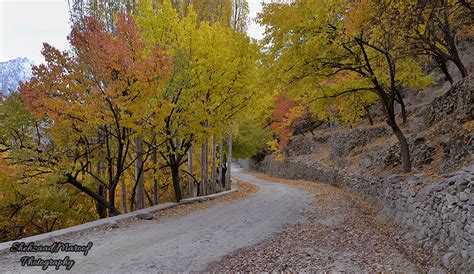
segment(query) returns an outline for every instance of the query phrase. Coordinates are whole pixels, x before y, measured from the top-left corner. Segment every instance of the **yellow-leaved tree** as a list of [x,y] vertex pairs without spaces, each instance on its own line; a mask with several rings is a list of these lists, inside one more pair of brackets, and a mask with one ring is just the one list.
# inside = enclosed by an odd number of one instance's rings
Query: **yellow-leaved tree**
[[[166,86],[164,96],[172,105],[165,119],[164,126],[157,130],[157,137],[165,144],[159,152],[170,169],[176,198],[181,199],[180,167],[190,159],[188,151],[195,144],[201,144],[202,155],[201,164],[201,173],[200,194],[214,191],[216,180],[214,173],[211,184],[207,185],[208,161],[207,153],[208,139],[213,136],[222,136],[226,135],[237,114],[249,104],[254,94],[253,77],[256,72],[258,47],[250,42],[249,38],[224,25],[198,20],[198,16],[191,7],[185,16],[181,16],[170,1],[165,1],[161,4],[154,6],[151,1],[142,1],[139,6],[134,17],[141,29],[143,38],[151,45],[158,42],[166,46],[170,55],[175,59],[175,65]],[[215,170],[215,152],[212,161]],[[219,162],[223,163],[222,157]]]
[[[292,88],[293,94],[313,102],[316,112],[323,113],[330,107],[336,106],[347,120],[363,114],[363,107],[376,101],[381,103],[386,121],[399,141],[404,172],[409,172],[411,168],[408,143],[396,119],[395,104],[405,106],[400,91],[403,87],[422,88],[430,82],[430,78],[423,75],[420,67],[410,55],[405,54],[404,40],[400,26],[401,15],[389,12],[391,1],[357,1],[349,2],[342,0],[306,1],[301,0],[286,4],[267,4],[259,17],[260,22],[266,26],[266,36],[263,43],[268,52],[268,58],[273,62],[276,76]],[[351,104],[355,99],[357,104]]]

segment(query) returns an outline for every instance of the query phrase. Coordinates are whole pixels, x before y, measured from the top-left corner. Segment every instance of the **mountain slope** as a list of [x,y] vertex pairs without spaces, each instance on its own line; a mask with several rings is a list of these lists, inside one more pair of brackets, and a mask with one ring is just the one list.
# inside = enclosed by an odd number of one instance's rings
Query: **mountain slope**
[[32,72],[31,68],[34,63],[27,58],[21,57],[4,62],[0,62],[0,92],[4,95],[8,95],[11,91],[15,91],[18,87],[20,81],[27,81],[32,76]]

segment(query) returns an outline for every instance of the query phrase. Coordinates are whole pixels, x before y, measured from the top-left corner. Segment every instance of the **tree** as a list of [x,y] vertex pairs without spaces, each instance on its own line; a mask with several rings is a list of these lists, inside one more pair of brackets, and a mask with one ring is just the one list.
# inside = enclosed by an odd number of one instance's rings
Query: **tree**
[[249,9],[248,2],[245,0],[232,0],[232,8],[231,27],[235,30],[241,33],[246,33],[249,23],[249,17],[248,19]]
[[432,56],[442,71],[446,75],[446,79],[452,84],[453,80],[447,68],[447,62],[451,61],[456,65],[462,77],[468,76],[468,71],[460,58],[456,43],[458,34],[472,25],[474,19],[474,14],[469,5],[465,5],[459,1],[449,0],[437,0],[435,1],[419,1],[392,3],[388,6],[391,11],[403,15],[404,19],[401,23],[405,30],[404,35],[410,43],[417,54]]
[[[51,150],[60,158],[56,161],[48,161],[48,168],[54,169],[55,178],[58,184],[69,184],[86,193],[102,205],[108,208],[109,215],[114,215],[119,213],[115,206],[115,191],[125,170],[137,160],[126,161],[133,139],[141,133],[147,124],[142,122],[154,115],[160,115],[160,110],[165,109],[166,101],[153,100],[162,89],[163,83],[172,69],[172,62],[167,56],[163,47],[157,45],[149,49],[142,39],[135,24],[130,16],[120,12],[118,16],[116,31],[112,34],[107,32],[95,18],[85,17],[85,26],[74,26],[69,39],[74,52],[61,52],[45,43],[43,53],[47,62],[33,69],[33,78],[19,89],[30,111],[39,117],[53,121],[48,129],[51,133]],[[107,199],[97,194],[87,183],[92,180],[105,187],[109,193]],[[105,172],[101,175],[92,167],[99,162],[105,163]],[[57,161],[63,163],[56,168]],[[151,103],[151,108],[143,107]]]
[[[190,9],[183,18],[169,1],[163,1],[162,5],[153,6],[150,1],[143,1],[138,7],[135,18],[142,31],[143,38],[150,44],[158,42],[166,45],[170,54],[175,60],[175,65],[165,88],[164,98],[172,103],[164,120],[164,126],[158,130],[158,134],[162,139],[164,146],[160,153],[171,171],[176,198],[181,200],[180,178],[179,173],[181,165],[187,162],[187,152],[194,143],[206,147],[207,141],[214,134],[219,134],[237,115],[245,107],[249,104],[254,92],[252,81],[252,74],[256,69],[256,61],[258,48],[245,36],[219,24],[212,24],[200,21],[197,14]],[[208,170],[204,164],[207,160],[202,162],[203,170]]]
[[411,168],[408,143],[396,120],[395,103],[403,103],[399,92],[402,87],[409,86],[420,89],[429,82],[429,78],[423,78],[421,69],[413,59],[403,53],[403,37],[398,26],[399,15],[387,13],[386,6],[390,1],[377,3],[369,1],[359,1],[348,3],[342,0],[327,0],[322,3],[314,3],[310,1],[297,1],[291,4],[270,4],[265,6],[259,21],[267,26],[265,42],[269,51],[269,58],[273,60],[279,76],[292,86],[295,90],[317,90],[317,94],[297,94],[314,102],[317,113],[324,113],[329,105],[333,104],[335,99],[342,99],[349,94],[360,96],[371,92],[376,95],[383,108],[386,121],[399,141],[404,172],[409,172]]
[[270,126],[272,132],[275,136],[276,140],[269,143],[270,148],[274,151],[279,153],[288,143],[292,137],[293,131],[290,126],[291,122],[289,117],[292,116],[292,110],[293,110],[299,107],[299,103],[292,99],[288,98],[283,95],[280,95],[274,98],[275,107],[272,113],[272,116]]
[[265,124],[258,120],[250,119],[244,119],[239,122],[238,134],[233,146],[233,153],[236,158],[249,158],[257,154],[261,150],[265,148],[263,144],[264,144],[271,140],[271,132],[267,128]]
[[116,20],[115,16],[117,12],[132,12],[135,8],[137,1],[135,0],[67,0],[69,9],[70,18],[73,25],[84,25],[87,17],[93,17],[97,19],[105,29],[109,32],[114,32],[116,25]]
[[[93,220],[93,212],[87,197],[71,187],[63,187],[43,178],[51,176],[51,170],[47,168],[45,161],[55,156],[48,152],[44,136],[45,132],[45,122],[35,120],[25,107],[22,99],[18,93],[14,92],[9,95],[5,101],[0,101],[0,229],[0,241],[10,240],[31,235],[37,233],[45,233],[60,228],[80,223],[84,221]],[[42,168],[34,169],[31,165],[37,165]],[[34,163],[38,159],[43,161],[40,163]],[[48,154],[41,157],[37,155]]]

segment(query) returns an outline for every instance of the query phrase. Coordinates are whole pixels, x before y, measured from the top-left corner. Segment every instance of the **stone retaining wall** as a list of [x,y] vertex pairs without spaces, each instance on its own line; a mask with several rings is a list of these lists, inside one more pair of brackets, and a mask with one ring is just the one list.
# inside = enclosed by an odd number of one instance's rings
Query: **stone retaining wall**
[[343,170],[329,169],[319,165],[312,159],[311,155],[296,157],[283,161],[278,161],[270,154],[259,166],[259,170],[280,177],[291,179],[302,179],[333,184],[355,192],[381,209],[380,217],[391,220],[402,228],[407,239],[418,244],[430,252],[434,257],[439,258],[440,264],[450,269],[469,271],[474,271],[474,164],[469,165],[456,173],[431,184],[421,173],[404,179],[397,175],[392,175],[382,178],[350,174]]

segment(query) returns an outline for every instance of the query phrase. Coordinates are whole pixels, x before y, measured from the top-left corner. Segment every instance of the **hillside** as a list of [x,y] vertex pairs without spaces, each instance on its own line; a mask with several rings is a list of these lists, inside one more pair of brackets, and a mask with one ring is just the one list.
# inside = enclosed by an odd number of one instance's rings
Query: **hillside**
[[405,174],[400,168],[400,154],[397,140],[380,115],[375,115],[375,123],[371,126],[364,121],[352,128],[345,126],[339,126],[336,131],[325,128],[319,129],[300,135],[293,136],[283,152],[284,160],[277,160],[274,155],[266,156],[262,162],[256,163],[257,169],[279,177],[329,183],[357,193],[379,208],[379,218],[399,225],[406,239],[424,248],[445,267],[452,269],[462,269],[473,270],[474,208],[474,158],[474,122],[474,84],[471,77],[457,81],[451,88],[442,84],[434,85],[425,93],[406,94],[407,110],[409,114],[408,124],[401,127],[408,140],[412,159],[413,171]]

